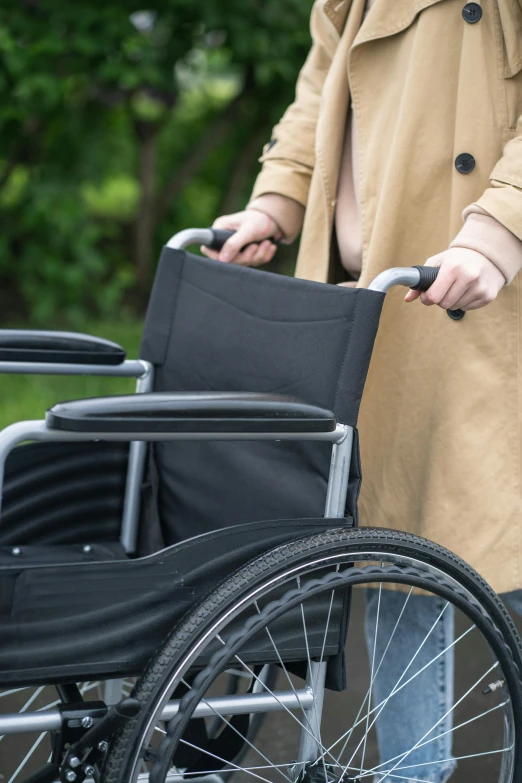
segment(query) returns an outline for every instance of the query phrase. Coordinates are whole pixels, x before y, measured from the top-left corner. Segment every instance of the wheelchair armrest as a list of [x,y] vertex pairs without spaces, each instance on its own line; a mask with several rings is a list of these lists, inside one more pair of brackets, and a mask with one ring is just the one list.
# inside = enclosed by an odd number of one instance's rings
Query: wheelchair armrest
[[46,422],[49,429],[77,432],[118,433],[126,432],[137,433],[208,433],[241,432],[293,433],[332,432],[336,429],[336,420],[333,413],[288,396],[250,393],[193,393],[156,393],[95,398],[58,403],[46,412]]
[[125,360],[126,354],[123,348],[117,344],[105,339],[78,333],[55,331],[24,330],[12,329],[0,329],[0,362],[60,363],[73,364],[120,365]]

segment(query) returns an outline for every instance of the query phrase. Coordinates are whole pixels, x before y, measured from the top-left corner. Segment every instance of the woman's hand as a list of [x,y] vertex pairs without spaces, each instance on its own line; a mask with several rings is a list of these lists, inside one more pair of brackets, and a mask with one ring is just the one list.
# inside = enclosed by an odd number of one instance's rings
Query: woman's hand
[[410,290],[405,297],[405,302],[412,302],[420,297],[422,303],[429,306],[437,305],[446,310],[460,309],[465,311],[479,309],[492,302],[506,282],[504,276],[497,266],[479,252],[459,247],[455,247],[428,259],[425,265],[441,268],[437,278],[428,291],[422,292]]
[[225,230],[232,230],[236,232],[224,245],[221,251],[213,251],[205,247],[201,247],[201,252],[206,256],[213,259],[245,266],[258,266],[271,261],[278,247],[268,239],[280,239],[282,235],[275,221],[267,214],[259,210],[251,208],[231,215],[219,217],[213,224],[213,228]]

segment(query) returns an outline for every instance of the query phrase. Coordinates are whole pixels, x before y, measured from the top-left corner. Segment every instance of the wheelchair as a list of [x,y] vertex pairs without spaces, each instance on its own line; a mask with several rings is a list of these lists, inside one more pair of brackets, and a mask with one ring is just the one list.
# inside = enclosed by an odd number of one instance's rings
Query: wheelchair
[[[196,243],[219,249],[230,234],[210,229],[189,229],[174,236],[163,249],[148,306],[139,360],[128,360],[118,344],[74,333],[0,329],[0,372],[135,377],[136,394],[56,403],[41,420],[14,423],[0,432],[0,778],[6,783],[223,783],[228,780],[300,783],[403,783],[422,764],[430,781],[431,751],[442,735],[453,733],[455,758],[466,781],[486,765],[489,781],[522,781],[522,648],[517,632],[503,604],[479,575],[452,553],[424,539],[392,530],[358,527],[357,501],[361,480],[357,417],[385,294],[395,284],[427,290],[437,271],[419,267],[390,269],[377,277],[367,290],[314,283],[214,261],[187,252]],[[484,664],[479,672],[462,679],[442,722],[420,727],[394,758],[377,758],[381,714],[394,709],[399,693],[415,699],[423,672],[465,641]],[[382,698],[376,687],[392,658],[404,611],[415,593],[436,596],[441,612],[425,638],[436,631],[450,607],[459,617],[457,638],[435,658],[426,660],[421,644]],[[353,663],[365,637],[352,609],[365,593],[379,597],[367,672],[354,677]],[[393,588],[401,601],[391,635],[378,635],[381,594]],[[487,719],[487,742],[478,729]]]

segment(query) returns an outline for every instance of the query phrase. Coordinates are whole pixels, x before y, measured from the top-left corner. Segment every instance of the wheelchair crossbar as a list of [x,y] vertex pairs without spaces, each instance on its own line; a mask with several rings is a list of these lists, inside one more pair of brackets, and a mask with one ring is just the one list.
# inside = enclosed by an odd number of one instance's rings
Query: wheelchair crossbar
[[[312,707],[314,702],[312,690],[308,688],[298,691],[290,691],[278,692],[273,695],[266,693],[244,694],[246,695],[210,698],[200,702],[193,713],[194,717],[213,717],[217,714],[224,715],[258,713],[292,710],[306,709]],[[162,714],[162,720],[170,720],[179,711],[179,701],[172,701],[167,705]]]
[[22,362],[6,361],[0,362],[0,374],[45,375],[99,376],[120,377],[139,379],[146,376],[148,372],[148,363],[140,360],[127,360],[119,365],[102,365],[90,364]]
[[[314,702],[313,692],[309,687],[301,690],[277,692],[273,695],[266,693],[258,693],[233,696],[210,698],[199,703],[191,717],[197,718],[212,717],[216,715],[232,715],[306,709],[310,709]],[[5,735],[52,731],[60,730],[62,723],[62,714],[57,710],[43,710],[39,712],[30,712],[0,715],[0,736]],[[168,703],[163,712],[161,719],[167,721],[177,714],[180,702],[176,700]]]

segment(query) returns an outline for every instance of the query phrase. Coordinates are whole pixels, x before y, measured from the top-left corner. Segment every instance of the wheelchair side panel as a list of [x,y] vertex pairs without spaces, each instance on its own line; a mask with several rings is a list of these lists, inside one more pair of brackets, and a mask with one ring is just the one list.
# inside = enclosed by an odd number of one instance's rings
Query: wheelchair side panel
[[[63,682],[130,676],[143,668],[156,648],[185,612],[234,570],[271,548],[296,538],[320,532],[351,520],[307,519],[246,524],[197,537],[146,558],[48,566],[12,566],[12,558],[0,556],[0,639],[0,685]],[[328,654],[335,655],[340,648],[344,630],[342,601],[328,641]],[[304,654],[288,639],[288,652],[294,660],[304,659]]]

